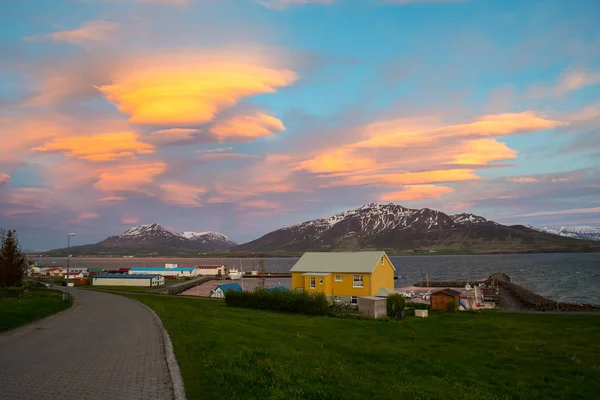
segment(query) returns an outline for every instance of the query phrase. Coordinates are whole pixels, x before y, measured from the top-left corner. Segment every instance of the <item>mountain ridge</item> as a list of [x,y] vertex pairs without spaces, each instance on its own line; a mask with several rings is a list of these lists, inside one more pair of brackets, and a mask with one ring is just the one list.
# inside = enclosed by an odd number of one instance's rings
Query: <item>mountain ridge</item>
[[449,214],[427,208],[419,209],[412,209],[391,203],[387,204],[369,203],[357,208],[344,211],[331,216],[307,221],[270,232],[256,239],[232,248],[231,251],[334,251],[375,249],[393,251],[409,251],[417,249],[472,249],[485,252],[507,251],[554,250],[564,247],[566,252],[573,248],[586,246],[586,242],[578,242],[573,239],[558,237],[520,225],[506,226],[477,215],[467,213]]

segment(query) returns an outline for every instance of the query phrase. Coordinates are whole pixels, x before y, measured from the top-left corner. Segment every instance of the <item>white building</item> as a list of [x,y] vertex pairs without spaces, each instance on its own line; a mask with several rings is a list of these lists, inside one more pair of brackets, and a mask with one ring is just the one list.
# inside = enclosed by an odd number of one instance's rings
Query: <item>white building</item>
[[136,286],[151,287],[164,285],[164,277],[160,275],[140,274],[142,275],[112,274],[99,274],[92,277],[92,285],[97,286]]
[[197,271],[197,275],[206,276],[217,276],[219,275],[224,276],[225,274],[225,267],[222,265],[199,265],[195,267]]
[[216,298],[224,298],[227,291],[230,291],[241,292],[242,290],[241,286],[237,283],[230,283],[226,284],[218,285],[209,295],[209,297]]
[[132,267],[129,271],[130,276],[131,275],[147,274],[154,275],[161,275],[165,277],[194,277],[198,275],[198,271],[193,267],[176,267],[172,268],[154,267]]

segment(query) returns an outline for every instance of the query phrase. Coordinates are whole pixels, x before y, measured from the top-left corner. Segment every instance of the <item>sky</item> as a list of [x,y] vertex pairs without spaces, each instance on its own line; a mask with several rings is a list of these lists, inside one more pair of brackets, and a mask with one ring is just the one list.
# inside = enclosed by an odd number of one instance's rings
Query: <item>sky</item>
[[24,0],[0,4],[0,228],[17,230],[22,246],[33,251],[65,246],[68,231],[76,233],[73,244],[93,243],[139,224],[159,223],[172,231],[219,231],[242,243],[279,228],[375,202],[434,209],[449,213],[470,212],[504,224],[530,224],[534,226],[600,225],[600,5],[599,1],[391,0]]

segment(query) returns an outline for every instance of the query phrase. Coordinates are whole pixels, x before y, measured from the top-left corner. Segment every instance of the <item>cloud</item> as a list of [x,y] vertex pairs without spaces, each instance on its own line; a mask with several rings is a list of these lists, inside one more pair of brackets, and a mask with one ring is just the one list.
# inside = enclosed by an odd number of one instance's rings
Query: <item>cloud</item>
[[129,71],[117,77],[112,84],[97,86],[98,90],[123,113],[130,116],[129,121],[136,124],[181,127],[206,123],[214,119],[217,113],[238,103],[241,99],[260,94],[275,93],[279,87],[289,86],[299,78],[294,71],[267,66],[270,61],[255,56],[240,54],[229,55],[204,53],[178,55],[166,53],[160,56],[151,57],[131,66]]
[[258,156],[253,154],[231,153],[211,153],[205,154],[200,156],[199,159],[210,162],[215,161],[229,160],[240,159],[248,159],[257,158]]
[[568,209],[548,211],[543,211],[528,213],[521,214],[510,216],[513,217],[526,217],[549,216],[558,215],[581,214],[589,214],[600,213],[600,207],[595,207],[591,208],[586,208]]
[[122,133],[110,133],[81,136],[74,136],[58,138],[42,146],[33,148],[32,150],[42,152],[59,152],[64,154],[69,157],[78,158],[90,161],[104,161],[120,159],[134,158],[138,154],[149,154],[154,153],[154,146],[139,141],[139,135],[129,132]]
[[10,182],[11,176],[5,173],[0,173],[0,188],[9,182]]
[[104,192],[120,192],[124,191],[145,192],[144,187],[154,184],[154,178],[166,171],[166,163],[158,161],[144,163],[124,165],[119,165],[103,169],[99,171],[97,180],[93,187]]
[[250,209],[248,208],[255,209],[257,208],[262,209],[276,209],[280,207],[280,205],[279,204],[272,201],[262,199],[260,200],[252,200],[240,202],[237,207],[239,209]]
[[390,202],[405,201],[418,200],[426,198],[437,198],[455,191],[451,188],[446,186],[424,185],[413,185],[411,186],[407,186],[399,191],[387,193],[383,193],[380,197],[380,201]]
[[99,198],[98,201],[103,202],[119,202],[128,200],[124,197],[118,196],[109,196],[107,197]]
[[527,177],[509,177],[505,179],[512,182],[523,183],[531,183],[538,182],[538,180],[537,178]]
[[[341,0],[259,0],[258,2],[265,7],[271,9],[280,11],[292,6],[299,5],[313,4],[318,5],[331,5]],[[428,3],[460,3],[470,1],[468,0],[382,0],[383,3],[387,3],[401,5]]]
[[170,204],[187,207],[198,207],[202,206],[202,196],[206,193],[206,189],[202,187],[197,187],[184,184],[172,183],[167,183],[159,185],[162,192],[160,195],[160,200],[168,204]]
[[24,38],[24,40],[31,42],[51,41],[58,42],[65,42],[82,46],[92,42],[101,42],[105,43],[110,42],[114,39],[119,28],[118,24],[112,22],[101,20],[92,20],[84,23],[80,28],[72,30],[56,32],[49,34],[33,36]]
[[274,135],[285,130],[283,123],[277,118],[261,113],[257,113],[253,115],[237,115],[229,119],[217,122],[210,128],[210,132],[221,142],[245,142],[252,141],[257,139]]
[[167,5],[170,6],[178,6],[180,7],[189,5],[190,0],[136,0],[138,3],[147,4]]
[[85,213],[80,213],[77,215],[77,219],[81,221],[81,220],[96,219],[100,217],[100,214],[93,212],[89,212]]
[[553,85],[536,84],[527,88],[525,92],[525,97],[529,99],[539,99],[562,96],[572,91],[586,87],[596,85],[600,83],[600,72],[594,72],[590,73],[583,70],[572,70],[564,73],[557,82]]
[[136,224],[140,222],[141,221],[139,218],[131,217],[122,217],[121,219],[121,223],[124,224],[130,225],[131,224]]
[[180,128],[173,128],[169,129],[156,130],[152,132],[147,136],[147,140],[153,143],[162,145],[171,144],[188,141],[194,139],[201,131],[200,129]]

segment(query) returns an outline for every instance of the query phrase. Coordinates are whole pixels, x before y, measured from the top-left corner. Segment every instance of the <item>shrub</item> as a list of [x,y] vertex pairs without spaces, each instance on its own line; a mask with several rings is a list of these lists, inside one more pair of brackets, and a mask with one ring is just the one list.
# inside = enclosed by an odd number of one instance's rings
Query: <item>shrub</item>
[[253,292],[241,292],[227,291],[225,294],[225,300],[226,304],[231,306],[293,313],[311,315],[323,315],[327,314],[329,308],[329,304],[325,295],[321,293],[313,294],[288,290],[275,290],[271,291],[264,289],[258,288]]
[[457,309],[458,308],[456,303],[454,300],[450,300],[446,305],[445,309],[446,309],[447,312],[455,312]]
[[29,291],[24,287],[6,287],[4,288],[0,288],[0,297],[5,298],[20,298]]
[[401,294],[398,293],[387,296],[387,316],[390,317],[395,318],[399,317],[402,312],[404,311],[406,302],[404,296]]

